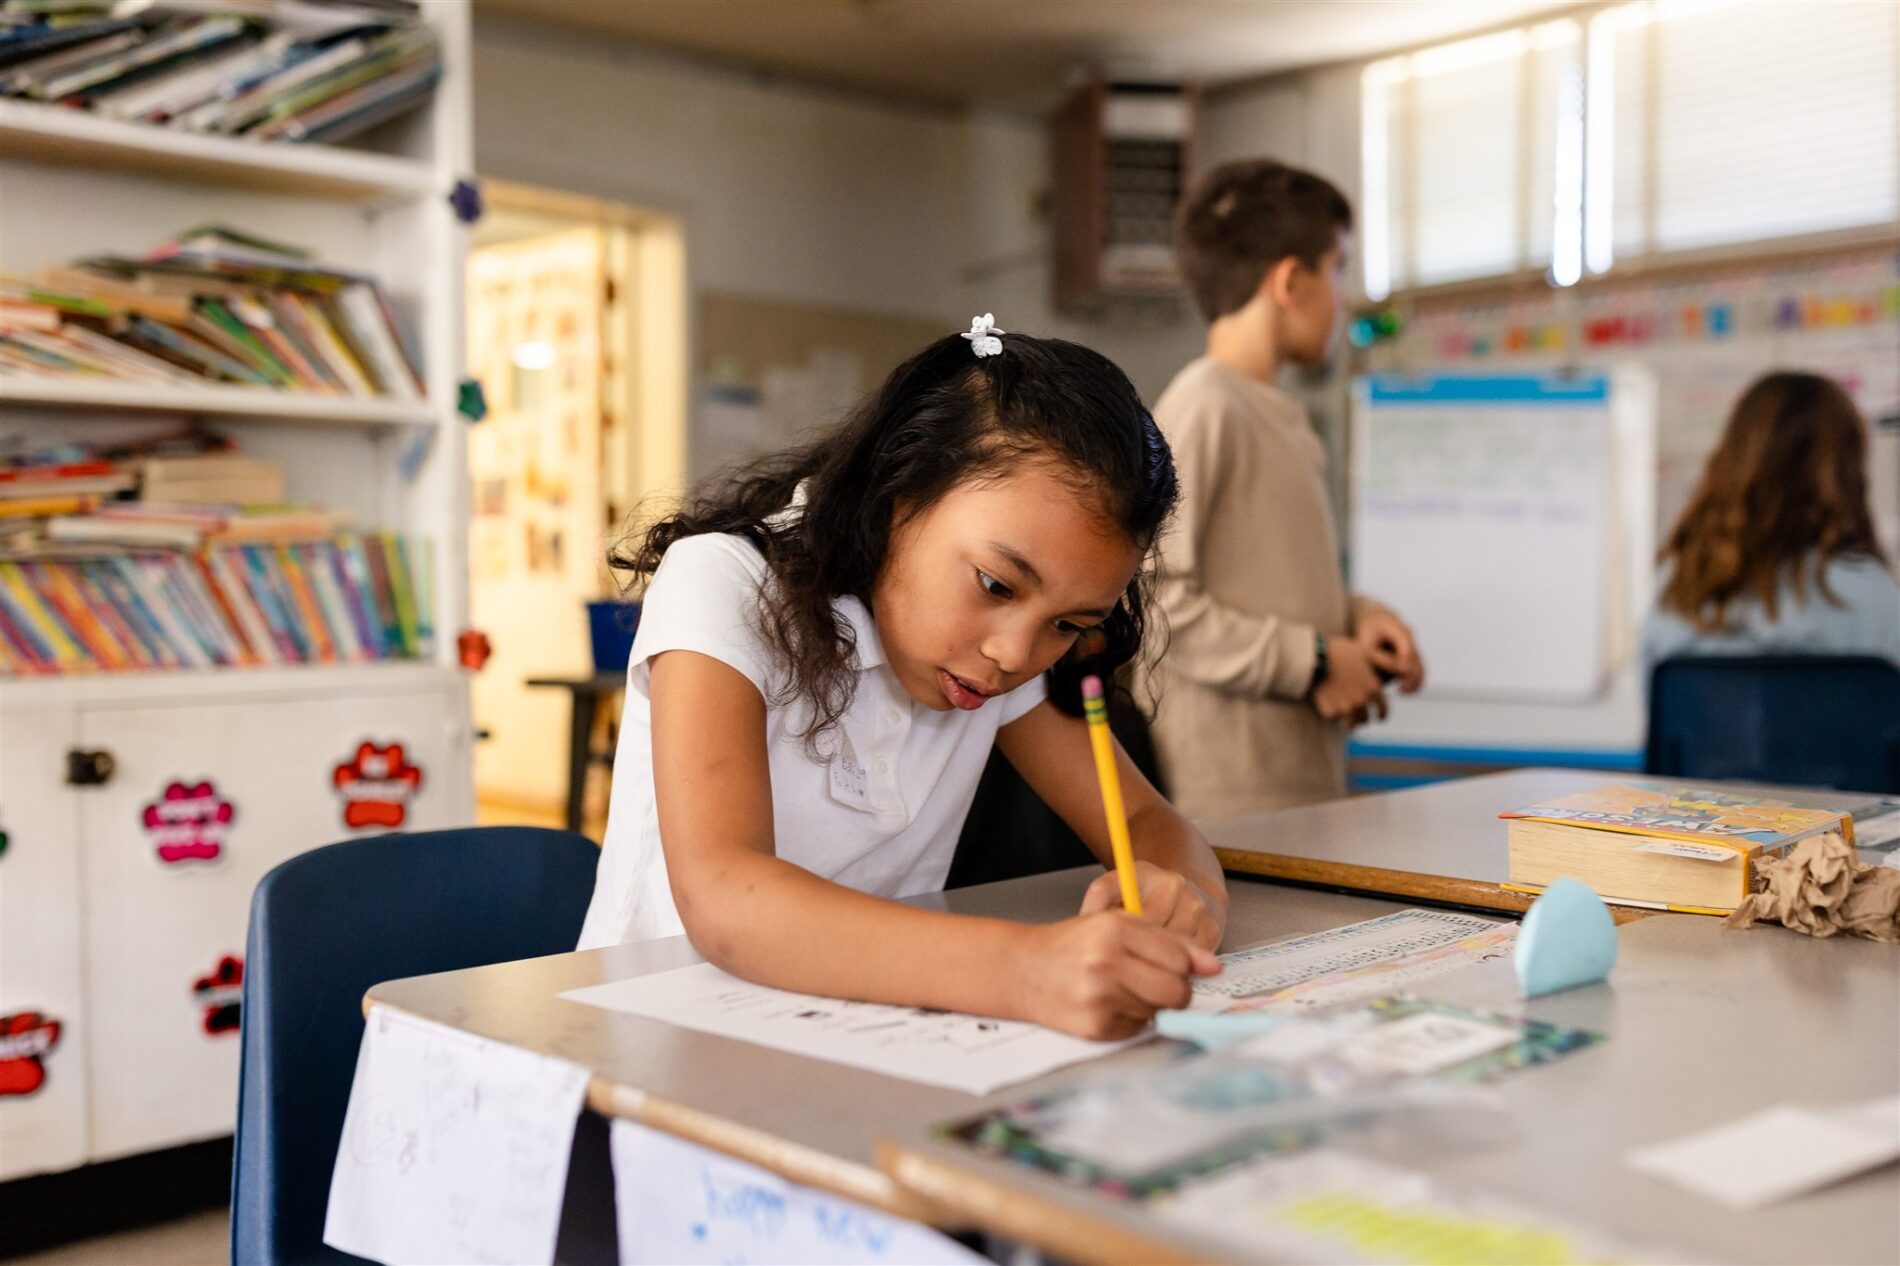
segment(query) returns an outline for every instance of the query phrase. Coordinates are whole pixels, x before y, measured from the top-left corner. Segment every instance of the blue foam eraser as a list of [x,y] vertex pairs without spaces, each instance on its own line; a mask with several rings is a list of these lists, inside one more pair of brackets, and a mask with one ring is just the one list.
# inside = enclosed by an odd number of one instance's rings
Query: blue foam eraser
[[1545,889],[1525,914],[1515,943],[1514,964],[1522,995],[1532,998],[1605,980],[1617,960],[1618,944],[1615,924],[1607,905],[1590,886],[1572,878],[1559,878]]
[[1256,1011],[1211,1012],[1184,1010],[1160,1010],[1155,1015],[1157,1032],[1162,1036],[1192,1042],[1209,1051],[1241,1041],[1268,1030],[1284,1022],[1284,1017]]

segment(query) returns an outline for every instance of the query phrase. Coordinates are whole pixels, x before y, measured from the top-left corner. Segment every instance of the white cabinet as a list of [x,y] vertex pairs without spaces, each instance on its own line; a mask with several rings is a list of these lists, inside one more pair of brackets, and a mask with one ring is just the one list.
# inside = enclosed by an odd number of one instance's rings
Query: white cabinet
[[77,805],[64,783],[66,754],[76,736],[76,717],[70,710],[25,713],[0,724],[0,829],[7,843],[0,855],[0,1179],[79,1164],[86,1156],[85,1018],[79,910],[80,860],[76,829]]
[[[60,1025],[55,1046],[39,1059],[44,1082],[27,1094],[0,1094],[0,1179],[225,1135],[233,1129],[238,1086],[238,1001],[251,893],[265,872],[298,853],[358,835],[465,825],[472,812],[467,691],[459,671],[420,665],[381,665],[321,673],[180,675],[140,680],[10,683],[0,695],[0,825],[10,840],[0,862],[0,1015],[39,1014]],[[89,786],[69,783],[68,753],[110,762],[109,778]],[[46,1041],[30,1029],[0,1044]],[[10,1067],[0,1060],[0,1088]]]
[[297,853],[363,832],[390,829],[429,829],[450,824],[449,796],[438,784],[456,761],[467,762],[444,718],[451,715],[439,689],[350,697],[103,710],[81,714],[79,745],[109,751],[117,768],[109,784],[78,792],[89,1015],[90,1159],[103,1159],[231,1132],[237,1095],[238,1042],[236,1005],[250,894],[266,871]]

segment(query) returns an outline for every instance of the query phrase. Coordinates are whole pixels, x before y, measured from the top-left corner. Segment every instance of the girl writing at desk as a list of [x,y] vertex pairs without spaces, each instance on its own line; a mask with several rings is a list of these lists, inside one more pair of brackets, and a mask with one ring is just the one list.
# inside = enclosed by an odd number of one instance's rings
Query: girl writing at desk
[[735,975],[789,990],[1024,1019],[1092,1038],[1134,1034],[1158,1008],[1186,1006],[1193,976],[1215,973],[1228,901],[1211,848],[1117,749],[1145,919],[1123,913],[1113,871],[1091,885],[1075,918],[1037,927],[917,909],[888,899],[941,889],[981,771],[993,744],[1107,866],[1111,849],[1080,701],[1081,676],[1110,673],[1139,650],[1147,606],[1146,560],[1178,494],[1170,450],[1127,378],[1103,356],[1071,343],[1006,334],[984,318],[915,354],[838,429],[807,447],[767,461],[652,527],[613,561],[647,583],[632,655],[605,844],[581,948],[686,932],[704,956]]

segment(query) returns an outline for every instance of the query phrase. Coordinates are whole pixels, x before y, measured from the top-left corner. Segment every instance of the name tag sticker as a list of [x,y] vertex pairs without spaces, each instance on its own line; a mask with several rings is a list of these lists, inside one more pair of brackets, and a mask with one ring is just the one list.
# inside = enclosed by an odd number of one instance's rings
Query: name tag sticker
[[839,753],[830,763],[830,792],[834,800],[849,807],[867,811],[871,811],[868,776],[867,770],[848,753]]

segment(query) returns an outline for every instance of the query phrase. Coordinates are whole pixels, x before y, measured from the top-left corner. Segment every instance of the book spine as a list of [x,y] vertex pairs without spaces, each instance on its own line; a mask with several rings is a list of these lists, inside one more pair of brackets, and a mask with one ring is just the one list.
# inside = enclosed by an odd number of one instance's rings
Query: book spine
[[321,394],[329,394],[331,390],[327,382],[303,357],[300,350],[278,328],[267,307],[256,299],[232,304],[231,311],[289,372],[300,389]]
[[292,345],[312,373],[323,383],[326,394],[350,394],[345,382],[330,369],[318,347],[316,341],[301,312],[282,292],[273,292],[266,296],[266,303],[277,324],[277,328],[283,338]]
[[161,668],[185,667],[188,661],[175,649],[163,626],[136,589],[129,584],[113,560],[96,560],[92,569],[95,579],[140,632],[151,651],[154,664]]
[[361,662],[367,657],[365,649],[358,640],[345,603],[336,588],[327,562],[322,556],[319,543],[307,543],[291,547],[301,566],[321,609],[329,635],[341,659],[347,662]]
[[127,582],[139,593],[147,608],[158,622],[173,650],[187,668],[211,667],[211,659],[185,622],[181,614],[149,571],[149,559],[132,556],[124,556],[114,560]]
[[282,655],[276,640],[263,616],[252,586],[240,579],[240,572],[232,566],[225,549],[207,549],[201,556],[232,608],[258,663],[273,664],[282,662]]
[[274,385],[285,388],[296,388],[299,384],[295,375],[254,333],[219,300],[206,298],[198,302],[198,313],[225,335],[227,348],[242,352],[246,360],[272,380]]
[[64,568],[66,582],[86,604],[96,618],[107,630],[116,644],[125,652],[126,666],[135,669],[149,669],[157,665],[140,633],[94,578],[88,565],[81,563]]
[[348,367],[363,384],[367,395],[377,398],[391,393],[388,386],[381,381],[367,355],[350,336],[350,325],[335,298],[327,295],[312,295],[309,303],[321,316],[328,329],[333,332],[339,353]]
[[397,616],[389,573],[389,562],[384,552],[384,543],[380,536],[371,535],[361,538],[373,585],[373,594],[382,624],[384,645],[390,658],[399,658],[403,655],[400,622]]
[[288,291],[285,298],[301,315],[330,372],[340,380],[351,395],[361,398],[372,398],[378,393],[362,372],[314,296]]
[[13,595],[13,599],[53,653],[53,661],[61,673],[85,668],[87,656],[59,616],[34,589],[31,581],[18,563],[0,563],[0,584],[6,584]]
[[253,589],[259,596],[269,621],[287,660],[294,663],[308,663],[314,660],[313,648],[303,639],[294,611],[294,605],[276,573],[267,551],[257,546],[237,546],[252,581]]
[[379,630],[374,630],[365,619],[359,598],[351,579],[344,557],[344,550],[341,541],[332,540],[323,542],[315,548],[328,572],[333,587],[343,608],[354,641],[361,650],[363,659],[373,660],[382,658]]
[[6,617],[9,629],[14,638],[28,653],[28,658],[42,673],[57,673],[60,668],[57,652],[53,644],[12,591],[10,584],[4,574],[0,574],[0,610]]
[[52,612],[80,654],[80,660],[91,667],[108,669],[120,666],[121,659],[100,627],[81,602],[71,601],[44,564],[22,563],[20,569],[25,581],[48,610]]
[[170,609],[191,645],[198,651],[202,666],[223,667],[228,661],[215,635],[183,584],[175,559],[168,555],[147,555],[140,561],[160,598]]
[[285,580],[286,587],[295,605],[295,611],[308,642],[313,648],[317,662],[334,663],[339,659],[337,649],[329,636],[318,604],[299,563],[286,546],[278,544],[270,557]]
[[251,645],[248,633],[238,615],[231,596],[226,593],[209,565],[204,550],[185,556],[184,567],[192,576],[195,588],[208,600],[218,618],[221,631],[238,664],[250,666],[261,662],[261,656]]
[[4,585],[0,585],[0,636],[6,639],[14,651],[17,672],[37,674],[54,672],[56,668],[47,651],[38,642],[15,609],[12,600]]
[[349,324],[354,343],[366,352],[386,393],[406,401],[416,401],[421,398],[400,350],[387,327],[382,311],[367,283],[356,283],[345,287],[338,297],[337,307]]
[[345,593],[350,601],[365,645],[374,659],[389,657],[389,649],[385,642],[381,621],[374,602],[373,585],[366,562],[362,556],[360,539],[352,535],[344,535],[335,540],[335,556],[343,578]]
[[403,537],[392,533],[384,533],[387,544],[392,592],[399,621],[405,658],[416,658],[419,654],[418,624],[411,576]]

